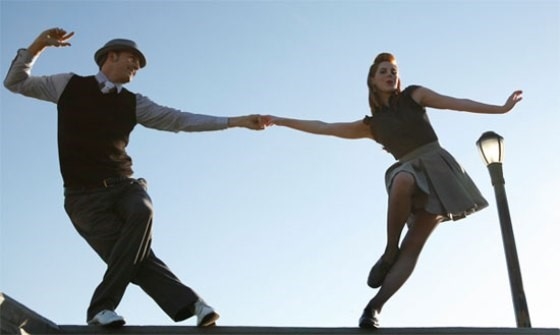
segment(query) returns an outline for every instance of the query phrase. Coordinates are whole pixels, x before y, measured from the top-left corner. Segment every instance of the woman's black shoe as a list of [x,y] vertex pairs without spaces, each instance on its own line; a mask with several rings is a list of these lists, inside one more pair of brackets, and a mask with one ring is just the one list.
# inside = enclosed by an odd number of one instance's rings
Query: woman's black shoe
[[386,276],[390,270],[394,263],[396,259],[392,262],[388,262],[384,260],[382,256],[375,264],[370,271],[367,281],[367,285],[373,288],[377,288],[381,286]]
[[375,311],[369,311],[365,308],[364,311],[362,315],[359,320],[359,326],[360,328],[369,329],[375,329],[379,327],[378,313]]

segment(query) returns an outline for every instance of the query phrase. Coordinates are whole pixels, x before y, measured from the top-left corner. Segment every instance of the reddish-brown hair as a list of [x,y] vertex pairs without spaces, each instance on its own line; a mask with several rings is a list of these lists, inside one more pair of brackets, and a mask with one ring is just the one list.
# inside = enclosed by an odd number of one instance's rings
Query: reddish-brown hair
[[[369,91],[369,97],[368,97],[370,108],[372,113],[376,111],[381,105],[381,101],[376,89],[373,84],[372,79],[375,75],[378,69],[379,65],[383,62],[389,62],[396,65],[396,57],[390,53],[385,52],[379,54],[375,57],[374,61],[370,68],[367,79],[367,83]],[[394,95],[398,95],[401,91],[400,84],[400,78],[398,78],[397,88],[394,93]]]

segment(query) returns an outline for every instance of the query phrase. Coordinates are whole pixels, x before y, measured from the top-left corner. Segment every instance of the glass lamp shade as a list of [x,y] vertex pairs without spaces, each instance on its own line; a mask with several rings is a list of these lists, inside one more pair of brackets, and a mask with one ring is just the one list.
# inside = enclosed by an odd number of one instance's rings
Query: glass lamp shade
[[496,133],[491,131],[483,133],[476,143],[482,158],[484,162],[487,166],[493,163],[502,163],[504,156],[504,141],[503,137]]

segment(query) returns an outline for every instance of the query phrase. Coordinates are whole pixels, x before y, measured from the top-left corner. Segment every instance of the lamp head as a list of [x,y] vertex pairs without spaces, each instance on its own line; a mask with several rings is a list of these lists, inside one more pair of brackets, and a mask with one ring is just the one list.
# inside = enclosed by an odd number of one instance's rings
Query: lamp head
[[502,163],[504,156],[504,141],[503,137],[496,133],[491,131],[486,131],[488,132],[483,133],[476,143],[482,158],[484,162],[487,166],[494,163]]

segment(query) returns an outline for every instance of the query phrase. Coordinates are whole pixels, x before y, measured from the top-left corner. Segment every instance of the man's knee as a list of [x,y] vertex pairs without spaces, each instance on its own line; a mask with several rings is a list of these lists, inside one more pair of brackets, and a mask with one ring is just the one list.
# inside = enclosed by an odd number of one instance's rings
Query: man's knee
[[139,217],[147,219],[152,219],[153,215],[153,207],[151,203],[152,202],[143,201],[145,202],[140,203],[136,205],[133,214]]
[[124,200],[122,211],[122,215],[128,220],[152,221],[153,213],[153,206],[150,197],[146,194],[133,194]]

